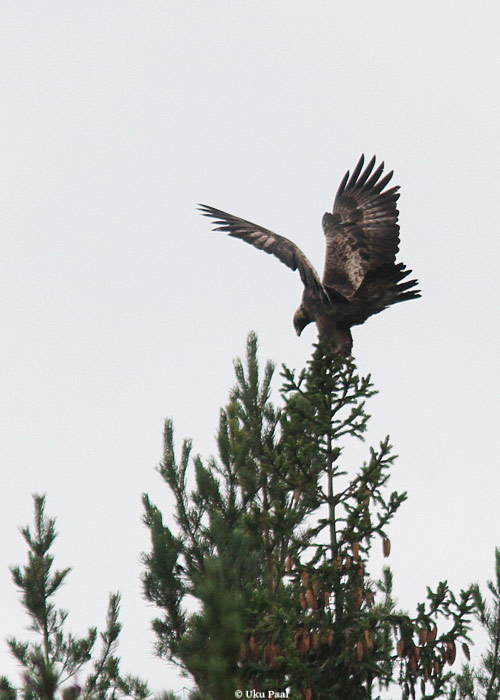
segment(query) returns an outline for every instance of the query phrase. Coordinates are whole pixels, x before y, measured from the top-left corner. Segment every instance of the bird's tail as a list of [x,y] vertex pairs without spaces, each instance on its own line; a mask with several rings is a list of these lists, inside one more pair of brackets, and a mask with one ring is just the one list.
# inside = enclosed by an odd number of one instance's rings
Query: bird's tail
[[403,301],[420,298],[421,296],[420,290],[417,288],[418,280],[414,279],[404,281],[413,271],[406,268],[405,264],[401,263],[393,267],[387,279],[387,287],[386,291],[387,299],[386,306]]
[[351,326],[363,323],[369,316],[379,313],[389,306],[407,300],[416,299],[421,296],[420,291],[417,287],[418,283],[416,279],[406,279],[412,272],[403,263],[377,268],[368,272],[362,284],[354,296],[349,312]]

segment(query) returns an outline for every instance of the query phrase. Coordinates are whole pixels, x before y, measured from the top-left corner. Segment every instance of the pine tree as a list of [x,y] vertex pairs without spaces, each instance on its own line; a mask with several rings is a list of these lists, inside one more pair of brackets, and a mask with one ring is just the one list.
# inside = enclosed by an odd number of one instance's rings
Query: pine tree
[[175,528],[165,523],[161,511],[144,494],[145,522],[151,532],[151,550],[144,558],[144,592],[163,614],[153,621],[159,655],[173,662],[192,675],[202,700],[234,698],[235,690],[247,691],[318,700],[367,700],[388,689],[393,698],[397,684],[400,697],[442,698],[448,689],[451,676],[445,665],[454,663],[458,643],[465,644],[474,603],[471,589],[455,596],[443,581],[412,616],[397,609],[392,596],[392,572],[386,566],[379,581],[370,578],[369,554],[378,539],[386,557],[390,555],[389,525],[407,496],[386,490],[395,458],[388,437],[370,451],[368,460],[354,474],[343,465],[346,442],[363,439],[369,418],[364,405],[374,392],[370,377],[360,378],[352,360],[332,355],[326,347],[318,346],[306,369],[299,374],[283,368],[282,409],[276,409],[270,400],[273,365],[268,363],[260,381],[256,337],[249,334],[246,367],[239,360],[234,364],[237,382],[219,419],[218,459],[191,458],[192,441],[184,441],[179,461],[175,453],[172,421],[165,421],[163,461],[157,469],[175,497]]
[[[61,697],[65,700],[105,700],[128,696],[143,700],[150,694],[145,683],[130,675],[122,676],[119,667],[119,659],[115,654],[121,627],[119,620],[120,595],[116,593],[110,594],[105,630],[99,634],[96,627],[90,627],[85,637],[77,637],[66,631],[67,611],[56,608],[54,599],[71,569],[54,570],[51,550],[56,536],[55,519],[45,516],[45,495],[34,495],[34,528],[26,527],[21,531],[28,548],[28,563],[22,567],[17,566],[11,567],[12,578],[21,593],[21,601],[31,621],[30,629],[38,641],[22,642],[11,636],[7,641],[10,650],[23,669],[21,686],[18,690],[5,676],[0,678],[0,700],[16,700],[20,696],[25,700],[53,700]],[[100,652],[95,648],[99,636],[101,644]]]
[[[488,581],[487,585],[491,599],[491,603],[484,597],[478,584],[473,584],[472,591],[476,606],[475,614],[481,626],[487,634],[488,648],[481,658],[479,665],[475,667],[469,663],[464,664],[461,673],[456,676],[450,696],[450,700],[499,700],[500,696],[500,548],[495,550],[495,581]],[[465,649],[466,657],[470,659],[469,649]]]

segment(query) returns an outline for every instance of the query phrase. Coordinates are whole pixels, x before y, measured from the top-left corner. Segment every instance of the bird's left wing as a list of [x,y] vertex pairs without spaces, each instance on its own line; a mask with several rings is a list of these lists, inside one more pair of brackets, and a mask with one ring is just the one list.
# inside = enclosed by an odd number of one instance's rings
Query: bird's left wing
[[215,208],[205,205],[197,205],[203,215],[212,219],[215,225],[214,230],[226,232],[231,236],[242,240],[267,253],[275,256],[292,270],[298,270],[304,286],[322,298],[325,302],[329,301],[315,268],[297,245],[290,240],[258,225]]
[[332,213],[324,214],[323,223],[326,240],[326,251],[323,284],[327,289],[333,288],[351,299],[362,284],[368,272],[378,268],[393,265],[399,245],[399,232],[397,202],[399,195],[397,186],[389,189],[384,189],[392,177],[392,171],[382,177],[384,162],[375,169],[375,156],[367,165],[363,171],[364,159],[363,155],[352,173],[347,172],[337,192]]

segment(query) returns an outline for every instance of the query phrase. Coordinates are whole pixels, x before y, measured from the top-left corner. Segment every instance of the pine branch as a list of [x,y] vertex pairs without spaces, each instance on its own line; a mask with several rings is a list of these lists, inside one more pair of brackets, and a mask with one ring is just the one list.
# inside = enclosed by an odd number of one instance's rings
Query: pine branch
[[[39,642],[21,642],[12,637],[7,640],[11,652],[23,668],[21,687],[17,690],[5,679],[0,684],[0,700],[14,700],[22,694],[23,700],[55,700],[56,697],[63,700],[78,700],[83,689],[75,682],[75,675],[82,672],[91,659],[98,629],[91,627],[85,637],[79,638],[66,631],[68,612],[56,608],[54,599],[70,570],[66,569],[53,571],[53,558],[50,551],[56,537],[55,520],[45,516],[45,496],[34,495],[34,529],[24,528],[22,534],[28,546],[28,562],[23,568],[16,566],[11,568],[13,581],[21,591],[21,601],[32,622],[31,628],[38,636]],[[101,636],[105,645],[100,659],[95,662],[95,672],[88,677],[83,700],[117,700],[124,687],[118,668],[118,658],[113,656],[121,626],[118,620],[119,594],[113,594],[110,598],[106,631]],[[131,687],[146,689],[137,678],[137,685]],[[136,700],[146,700],[144,694]]]

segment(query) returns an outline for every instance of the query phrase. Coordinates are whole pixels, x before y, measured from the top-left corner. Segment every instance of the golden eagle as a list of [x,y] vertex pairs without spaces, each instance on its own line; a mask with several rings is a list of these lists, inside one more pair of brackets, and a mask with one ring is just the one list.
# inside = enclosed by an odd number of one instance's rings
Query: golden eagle
[[411,272],[404,264],[395,262],[399,244],[398,212],[396,204],[399,197],[398,186],[385,189],[393,175],[392,171],[382,177],[384,162],[375,169],[376,157],[372,158],[363,171],[364,157],[362,155],[352,174],[348,171],[341,182],[335,198],[332,213],[325,213],[322,222],[326,243],[325,265],[322,281],[304,253],[290,240],[243,219],[206,205],[198,205],[202,214],[214,219],[214,230],[223,231],[275,256],[293,270],[298,270],[304,286],[302,301],[294,316],[293,322],[298,336],[310,322],[316,322],[320,339],[328,340],[334,352],[350,356],[352,348],[351,326],[363,323],[370,316],[397,302],[420,297],[416,279],[404,280]]

